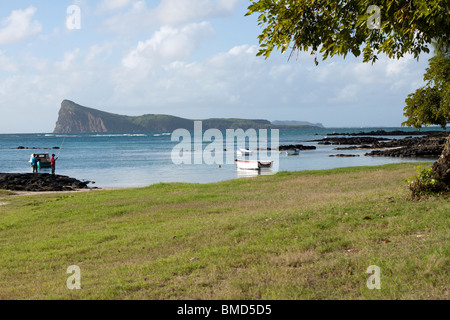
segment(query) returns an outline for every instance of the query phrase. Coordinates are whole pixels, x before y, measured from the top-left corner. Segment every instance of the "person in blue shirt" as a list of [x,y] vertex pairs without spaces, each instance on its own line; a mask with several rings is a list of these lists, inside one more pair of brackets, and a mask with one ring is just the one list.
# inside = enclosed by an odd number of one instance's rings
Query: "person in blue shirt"
[[38,173],[38,160],[35,156],[35,154],[32,154],[31,163],[31,165],[33,169],[33,173]]

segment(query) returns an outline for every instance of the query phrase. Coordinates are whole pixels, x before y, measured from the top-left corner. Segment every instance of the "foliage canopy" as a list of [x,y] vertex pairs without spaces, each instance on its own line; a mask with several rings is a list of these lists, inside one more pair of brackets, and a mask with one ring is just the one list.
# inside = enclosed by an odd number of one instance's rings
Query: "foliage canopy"
[[450,52],[447,51],[445,54],[439,54],[429,60],[429,65],[424,76],[424,81],[427,82],[425,86],[416,90],[415,92],[410,94],[405,101],[406,105],[404,109],[404,114],[408,119],[401,125],[413,126],[417,128],[430,125],[440,125],[444,130],[450,121]]
[[[448,0],[407,0],[391,1],[355,0],[351,1],[333,0],[251,0],[247,15],[259,13],[258,21],[263,30],[259,36],[260,48],[258,55],[268,57],[274,49],[279,50],[284,53],[289,49],[296,51],[307,51],[312,50],[313,55],[320,51],[324,61],[328,56],[341,55],[345,57],[349,52],[356,56],[360,56],[362,48],[364,62],[374,62],[378,59],[377,54],[384,53],[390,58],[400,58],[408,53],[417,58],[421,52],[429,52],[428,44],[434,39],[439,39],[444,46],[448,47],[450,38],[450,18],[449,11],[450,5]],[[374,12],[368,9],[375,3],[379,9],[381,21],[379,28],[370,28],[367,22],[374,16]]]

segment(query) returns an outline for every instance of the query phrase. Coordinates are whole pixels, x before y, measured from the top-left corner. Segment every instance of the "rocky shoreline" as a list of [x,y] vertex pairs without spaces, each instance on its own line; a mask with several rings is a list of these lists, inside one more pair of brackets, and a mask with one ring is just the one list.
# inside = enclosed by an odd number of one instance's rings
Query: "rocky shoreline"
[[[319,140],[313,140],[321,145],[350,145],[347,147],[338,147],[333,150],[373,150],[365,154],[365,156],[403,157],[408,158],[437,158],[441,155],[448,137],[450,133],[441,131],[429,131],[420,133],[422,137],[415,137],[409,136],[402,139],[395,139],[372,137],[360,137],[359,134],[348,134],[357,136],[353,137],[329,137]],[[408,133],[397,131],[397,135]],[[367,135],[373,134],[371,133],[364,133]]]
[[394,140],[387,142],[377,143],[372,146],[372,149],[382,149],[380,150],[374,150],[366,154],[368,156],[378,156],[401,157],[414,157],[435,158],[441,155],[445,145],[448,135],[444,135],[438,136],[434,134],[426,137],[414,137],[416,138],[409,137],[399,140]]
[[14,191],[27,191],[32,192],[55,191],[76,191],[82,189],[89,189],[88,185],[91,181],[80,181],[74,178],[71,178],[67,176],[56,175],[54,176],[50,174],[40,173],[35,174],[31,173],[22,174],[18,173],[0,173],[0,189]]
[[419,135],[421,136],[426,135],[430,135],[439,134],[443,132],[441,131],[404,131],[398,130],[388,131],[382,130],[379,130],[375,131],[368,132],[350,133],[332,133],[327,135],[330,136],[412,136]]
[[317,140],[313,140],[313,142],[316,142],[320,145],[354,145],[371,144],[378,143],[382,141],[386,141],[391,140],[387,138],[367,137],[360,137],[348,138],[344,137],[328,138],[328,137],[323,139]]

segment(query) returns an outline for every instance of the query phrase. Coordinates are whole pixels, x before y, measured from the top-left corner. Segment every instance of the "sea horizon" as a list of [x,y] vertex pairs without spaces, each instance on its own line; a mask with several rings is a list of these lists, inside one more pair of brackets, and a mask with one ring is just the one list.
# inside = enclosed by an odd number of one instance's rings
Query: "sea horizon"
[[[396,130],[403,131],[409,131],[413,132],[420,131],[435,131],[433,130],[441,131],[445,131],[440,126],[434,125],[432,126],[425,127],[418,129],[413,127],[391,126],[348,126],[324,127],[322,128],[318,127],[314,127],[302,129],[292,129],[295,130],[341,130],[345,129],[356,130],[369,130],[374,129],[381,130],[392,129],[392,131]],[[158,133],[162,133],[162,131],[153,131],[131,132],[117,132],[113,131],[109,132],[86,132],[60,133],[52,131],[47,132],[0,132],[0,135],[11,135],[18,134],[22,135],[37,134],[131,134]]]

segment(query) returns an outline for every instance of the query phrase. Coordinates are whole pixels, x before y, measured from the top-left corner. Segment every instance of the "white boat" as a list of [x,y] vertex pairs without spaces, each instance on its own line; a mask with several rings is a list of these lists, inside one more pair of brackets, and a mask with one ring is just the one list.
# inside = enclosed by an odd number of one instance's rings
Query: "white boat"
[[237,151],[237,155],[240,156],[252,155],[253,151],[247,150],[248,149],[239,148]]
[[295,148],[291,149],[290,149],[286,151],[286,155],[290,156],[291,155],[299,155],[300,151],[299,149]]
[[265,168],[272,168],[273,161],[252,160],[235,160],[235,164],[236,164],[238,169],[253,170],[259,170]]

